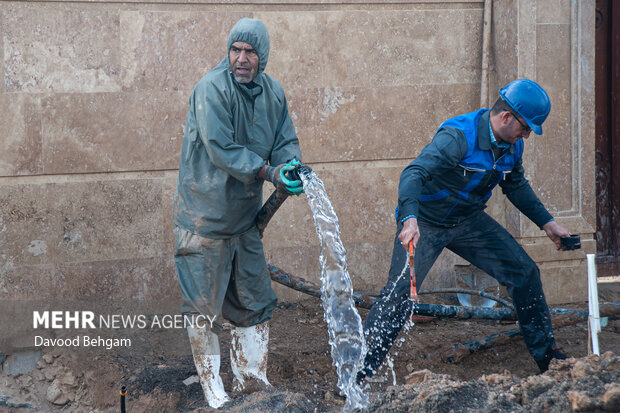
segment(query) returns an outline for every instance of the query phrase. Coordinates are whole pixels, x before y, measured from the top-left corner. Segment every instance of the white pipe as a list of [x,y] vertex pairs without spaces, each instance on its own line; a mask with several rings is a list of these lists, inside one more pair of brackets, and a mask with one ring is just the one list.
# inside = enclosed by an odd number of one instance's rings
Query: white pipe
[[480,108],[486,108],[490,106],[489,97],[489,62],[491,43],[492,8],[492,0],[485,0],[484,4],[483,19],[482,48],[481,77],[481,81]]
[[597,280],[595,258],[595,254],[587,254],[588,276],[589,315],[589,321],[592,340],[592,352],[597,355],[600,355],[598,339],[598,334],[600,331],[600,323],[599,308],[597,284]]

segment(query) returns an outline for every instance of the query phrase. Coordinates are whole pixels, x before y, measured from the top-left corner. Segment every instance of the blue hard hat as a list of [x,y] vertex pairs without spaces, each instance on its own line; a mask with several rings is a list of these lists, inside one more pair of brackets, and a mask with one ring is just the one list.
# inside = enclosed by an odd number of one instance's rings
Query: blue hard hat
[[511,82],[507,85],[499,90],[499,93],[502,98],[519,116],[523,118],[530,128],[538,135],[542,135],[542,125],[549,113],[551,108],[551,103],[548,95],[542,87],[537,83],[528,79],[518,79]]

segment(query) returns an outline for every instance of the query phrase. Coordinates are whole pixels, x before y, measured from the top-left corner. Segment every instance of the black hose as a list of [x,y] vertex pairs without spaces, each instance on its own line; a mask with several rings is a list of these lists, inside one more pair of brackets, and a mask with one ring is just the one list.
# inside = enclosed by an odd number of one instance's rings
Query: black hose
[[279,190],[275,190],[268,199],[259,211],[256,218],[256,224],[261,238],[266,227],[269,222],[275,213],[280,207],[288,197],[289,195],[284,192]]

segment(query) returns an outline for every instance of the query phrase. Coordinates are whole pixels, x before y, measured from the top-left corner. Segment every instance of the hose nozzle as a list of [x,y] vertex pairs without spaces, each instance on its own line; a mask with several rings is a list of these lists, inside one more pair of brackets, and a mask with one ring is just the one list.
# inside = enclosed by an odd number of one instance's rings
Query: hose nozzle
[[300,173],[305,174],[307,174],[313,170],[308,166],[300,162],[298,162],[298,163],[293,170],[289,171],[287,174],[287,178],[291,180],[300,180]]

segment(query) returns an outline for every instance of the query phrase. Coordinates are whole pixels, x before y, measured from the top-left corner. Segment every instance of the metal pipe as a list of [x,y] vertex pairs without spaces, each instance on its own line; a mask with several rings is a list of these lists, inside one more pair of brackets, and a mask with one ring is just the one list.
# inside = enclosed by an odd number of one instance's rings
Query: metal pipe
[[[486,337],[462,344],[454,344],[442,352],[442,360],[449,362],[459,362],[468,355],[478,351],[490,348],[497,345],[505,344],[514,339],[519,338],[520,334],[520,329],[513,329],[493,334]],[[583,321],[588,318],[588,312],[575,310],[561,309],[552,309],[551,313],[560,314],[559,316],[552,319],[553,328],[555,329],[575,324]],[[606,303],[601,306],[600,310],[600,314],[605,317],[614,317],[620,314],[620,303],[615,302],[613,303]]]
[[125,406],[125,397],[127,393],[127,389],[125,385],[122,385],[120,391],[120,407],[121,413],[126,413]]
[[[296,276],[292,275],[269,263],[267,263],[270,274],[272,280],[288,287],[312,296],[320,297],[320,286],[317,284]],[[443,288],[445,289],[422,290],[418,291],[419,295],[427,294],[448,293],[460,293],[472,295],[477,295],[494,300],[502,304],[508,308],[513,309],[512,304],[503,299],[481,291],[452,288]],[[371,308],[376,298],[376,294],[371,292],[353,291],[353,299],[358,307],[369,309]]]
[[589,325],[589,331],[591,336],[592,352],[593,354],[600,355],[599,347],[598,334],[601,330],[600,325],[599,302],[598,299],[597,280],[595,258],[595,254],[587,254],[588,277],[589,311],[589,315],[588,319]]
[[[416,304],[413,314],[418,315],[436,317],[454,317],[464,319],[483,319],[506,320],[516,320],[516,315],[509,309],[503,309],[497,310],[486,308],[435,305],[431,304]],[[271,279],[279,283],[302,292],[316,297],[320,297],[320,286],[314,283],[305,280],[287,273],[275,266],[268,263],[267,265],[270,272]],[[358,307],[366,308],[370,308],[374,302],[375,297],[368,293],[354,292],[352,298]]]
[[[511,308],[501,309],[494,309],[483,307],[467,307],[424,304],[417,304],[414,314],[435,317],[453,317],[463,319],[478,319],[507,320],[512,321],[516,320],[516,314]],[[271,279],[281,284],[299,291],[320,298],[320,285],[290,274],[272,264],[267,263]],[[376,294],[369,292],[354,291],[352,297],[358,307],[370,309],[376,298]],[[551,314],[567,316],[582,320],[588,318],[588,312],[579,310],[556,308],[550,310]],[[458,292],[480,294],[481,292],[472,290],[450,289],[440,289],[436,290],[422,290],[417,294],[426,294],[442,292]],[[620,303],[606,303],[600,306],[600,311],[610,312],[610,316],[620,312]],[[492,297],[488,293],[486,296]]]
[[493,320],[512,321],[516,320],[516,315],[511,309],[494,309],[482,307],[468,307],[445,305],[426,304],[416,303],[412,314],[418,315],[438,317],[452,317],[462,319],[484,319]]
[[493,3],[492,0],[485,0],[484,3],[483,24],[482,45],[481,79],[480,90],[480,108],[486,108],[490,106],[489,97],[489,68],[491,37],[492,15],[492,7]]
[[451,293],[464,294],[473,295],[477,295],[489,299],[493,300],[501,304],[510,309],[514,310],[514,306],[509,302],[501,298],[488,293],[482,291],[465,289],[451,288],[440,288],[442,289],[422,290],[417,293],[421,295],[424,294]]

